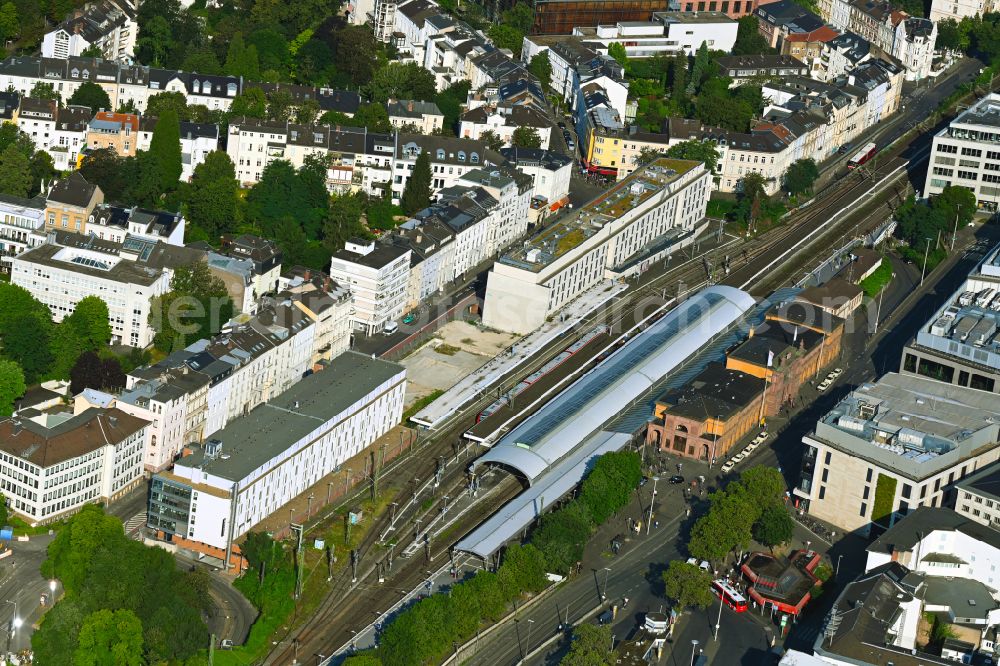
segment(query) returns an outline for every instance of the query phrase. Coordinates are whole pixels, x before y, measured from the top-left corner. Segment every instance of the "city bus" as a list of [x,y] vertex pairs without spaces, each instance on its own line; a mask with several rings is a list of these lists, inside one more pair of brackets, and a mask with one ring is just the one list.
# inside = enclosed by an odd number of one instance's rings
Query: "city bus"
[[748,607],[746,598],[737,591],[725,580],[720,579],[713,582],[712,587],[713,593],[717,596],[728,606],[736,612],[745,612]]
[[877,147],[875,143],[871,142],[862,147],[847,164],[847,169],[853,169],[866,163],[875,155]]

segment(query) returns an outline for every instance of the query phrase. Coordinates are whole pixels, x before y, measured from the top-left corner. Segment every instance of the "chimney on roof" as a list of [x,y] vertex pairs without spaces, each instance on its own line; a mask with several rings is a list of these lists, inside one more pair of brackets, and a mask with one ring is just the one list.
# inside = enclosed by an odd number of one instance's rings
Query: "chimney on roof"
[[117,417],[113,415],[109,415],[108,418],[109,423],[111,427],[117,427],[117,423],[118,421]]
[[21,430],[21,423],[17,418],[12,421],[12,436],[15,436],[19,434]]
[[413,110],[414,105],[413,100],[410,100],[408,103],[408,107],[407,107],[409,112],[412,112]]

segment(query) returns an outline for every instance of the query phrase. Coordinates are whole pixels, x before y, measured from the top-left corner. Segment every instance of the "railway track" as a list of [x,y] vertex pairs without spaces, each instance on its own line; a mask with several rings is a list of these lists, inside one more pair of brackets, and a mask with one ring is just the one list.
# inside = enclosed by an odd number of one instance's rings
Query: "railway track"
[[[425,522],[427,514],[439,510],[440,497],[461,493],[467,483],[464,466],[458,462],[458,443],[462,434],[473,424],[479,411],[495,399],[492,390],[467,405],[435,431],[402,462],[379,481],[404,490],[413,478],[428,479],[393,517],[388,511],[377,519],[359,549],[362,564],[355,582],[348,567],[336,576],[327,595],[313,616],[298,628],[293,628],[262,663],[280,665],[293,663],[298,655],[328,654],[350,640],[349,625],[365,625],[375,618],[357,615],[357,608],[385,608],[393,604],[398,589],[419,585],[428,569],[447,559],[450,543],[431,546],[431,560],[419,553],[403,561],[380,546],[380,539],[390,533],[419,535],[418,521]],[[898,147],[885,163],[870,171],[867,179],[853,172],[825,190],[816,202],[794,214],[791,221],[737,245],[713,249],[705,255],[711,267],[720,266],[728,254],[732,263],[744,262],[719,281],[739,287],[758,266],[840,210],[841,202],[853,194],[862,195],[881,177],[894,172],[894,179],[904,176],[907,161],[898,155],[907,147]],[[612,303],[589,316],[568,335],[554,341],[510,377],[497,384],[500,392],[510,389],[596,325],[608,325],[615,334],[631,327],[625,319],[651,300],[663,302],[668,297],[669,285],[677,283],[677,297],[696,290],[710,282],[702,262],[691,262],[675,269],[640,277],[637,283]],[[489,502],[480,502],[447,530],[460,535],[484,519],[518,493],[521,486],[508,477],[495,487]],[[808,249],[831,234],[842,239],[848,229],[867,231],[881,223],[885,213],[891,209],[893,198],[888,198],[866,213],[869,223],[855,222],[855,214],[847,214],[798,252],[812,256]],[[441,459],[445,459],[440,479],[441,491],[427,511],[420,511],[419,498],[427,492]],[[786,279],[787,268],[776,269],[753,285],[755,295],[777,279],[782,284]],[[372,583],[380,573],[389,581],[385,584]],[[790,261],[793,275],[802,262]]]

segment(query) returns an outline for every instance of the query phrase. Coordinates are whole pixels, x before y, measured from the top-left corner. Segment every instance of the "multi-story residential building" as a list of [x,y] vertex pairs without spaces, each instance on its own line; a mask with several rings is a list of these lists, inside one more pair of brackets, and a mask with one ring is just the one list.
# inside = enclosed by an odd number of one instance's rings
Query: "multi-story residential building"
[[431,0],[410,0],[403,2],[396,0],[378,0],[377,6],[384,2],[387,6],[376,9],[377,14],[382,13],[385,17],[382,23],[375,25],[376,36],[384,42],[392,43],[399,51],[402,59],[409,59],[421,64],[424,60],[424,52],[426,37],[436,29],[435,21],[428,23],[428,19],[441,17],[441,9]]
[[[670,12],[654,13],[650,21],[621,21],[594,27],[575,27],[571,35],[585,40],[588,46],[601,54],[606,54],[611,43],[623,45],[629,59],[657,56],[692,55],[705,43],[710,50],[731,51],[736,39],[737,22],[720,11],[702,12]],[[539,42],[552,41],[552,35],[538,38]],[[526,42],[534,42],[536,37],[526,37]]]
[[316,366],[333,358],[349,349],[352,329],[350,315],[353,307],[350,291],[346,287],[335,282],[329,276],[310,269],[293,268],[286,277],[279,281],[279,298],[282,303],[297,308],[313,321],[315,329],[313,336],[314,348],[312,356],[312,365]]
[[492,106],[482,105],[464,112],[459,119],[459,137],[478,140],[488,131],[498,136],[505,146],[512,145],[514,131],[523,126],[535,131],[540,140],[540,147],[546,151],[549,147],[553,122],[540,111],[530,106]]
[[409,100],[401,100],[389,99],[386,105],[390,124],[397,129],[425,134],[432,134],[441,130],[443,126],[444,116],[436,104],[432,102]]
[[534,17],[533,34],[570,34],[575,27],[581,26],[614,24],[619,21],[625,22],[648,21],[651,13],[693,13],[720,12],[734,20],[753,13],[756,8],[773,0],[658,0],[643,2],[636,0],[541,0],[534,5]]
[[823,20],[811,11],[789,0],[779,0],[757,8],[754,13],[758,20],[758,30],[768,43],[769,47],[781,50],[783,41],[791,35],[811,33],[824,27]]
[[574,160],[562,154],[550,151],[512,147],[500,151],[505,159],[520,172],[532,178],[531,200],[528,215],[530,221],[534,222],[543,217],[560,209],[568,203],[569,189]]
[[996,4],[990,0],[932,0],[929,15],[929,19],[936,24],[940,21],[950,19],[958,21],[966,17],[974,18],[984,14],[996,11]]
[[137,148],[139,129],[139,118],[137,114],[100,111],[90,120],[86,135],[86,145],[89,150],[111,149],[118,155],[124,157],[135,156]]
[[495,264],[489,274],[484,310],[484,324],[502,330],[527,333],[544,323],[546,318],[587,290],[608,278],[620,278],[643,271],[648,265],[692,241],[703,220],[711,187],[711,177],[701,163],[680,160],[658,159],[630,176],[590,203],[549,224],[520,248],[505,255]]
[[97,0],[75,10],[60,24],[44,35],[41,47],[41,56],[48,58],[64,59],[79,56],[86,50],[93,47],[99,48],[104,59],[115,61],[127,61],[132,58],[138,31],[135,7],[128,2],[113,2],[109,0]]
[[936,24],[930,20],[911,16],[903,11],[894,9],[888,0],[832,0],[828,6],[821,5],[820,10],[836,29],[843,31],[851,31],[901,62],[905,68],[905,77],[907,81],[923,80],[930,75],[937,32]]
[[[227,110],[236,96],[243,90],[243,80],[239,77],[219,76],[159,69],[94,58],[74,57],[62,59],[20,56],[8,58],[0,63],[0,89],[15,91],[23,96],[28,96],[35,84],[41,82],[51,84],[64,100],[72,96],[76,89],[85,82],[97,83],[108,94],[113,108],[131,104],[141,113],[150,97],[161,92],[178,92],[184,95],[188,104],[205,106],[210,109]],[[324,96],[318,95],[317,100],[323,106]]]
[[988,211],[996,211],[1000,202],[1000,94],[990,93],[963,111],[933,137],[931,161],[927,174],[923,194],[928,197],[933,197],[950,185],[960,186],[971,190],[976,196],[978,207]]
[[397,139],[397,147],[392,164],[391,178],[389,193],[394,202],[398,203],[411,175],[418,156],[423,151],[428,151],[432,174],[431,188],[433,193],[457,184],[460,179],[469,172],[488,166],[502,164],[503,157],[489,149],[482,141],[455,137],[431,136],[399,133]]
[[874,383],[863,384],[840,401],[836,407],[818,421],[814,431],[802,439],[806,444],[800,480],[793,493],[799,506],[818,518],[847,531],[868,534],[874,522],[886,528],[915,508],[925,506],[938,507],[946,505],[952,484],[1000,458],[1000,423],[996,419],[996,398],[993,394],[950,385],[921,377],[889,373]]
[[483,168],[468,172],[460,178],[456,187],[445,189],[440,192],[437,200],[454,204],[461,201],[466,207],[465,199],[489,209],[489,223],[485,251],[486,256],[498,255],[527,234],[530,204],[533,194],[532,178],[505,165],[494,168]]
[[131,236],[162,242],[177,246],[183,246],[186,221],[179,213],[152,210],[135,207],[127,208],[111,204],[102,203],[95,207],[87,222],[87,233],[99,239],[122,244]]
[[22,253],[28,248],[40,243],[45,238],[41,232],[44,226],[46,202],[43,194],[29,199],[0,194],[0,271],[10,274],[12,258]]
[[65,518],[87,504],[106,503],[119,497],[143,481],[142,454],[148,435],[149,422],[113,408],[107,409],[90,408],[75,415],[67,412],[44,413],[28,418],[16,414],[0,421],[0,488],[11,511],[33,525]]
[[980,524],[1000,530],[1000,465],[991,465],[956,483],[955,509],[957,513]]
[[234,541],[349,459],[361,453],[400,420],[405,390],[405,369],[398,365],[349,351],[335,358],[327,369],[309,376],[244,417],[231,422],[191,455],[178,460],[171,471],[158,473],[153,479],[150,497],[148,525],[161,539],[217,555],[229,563]]
[[237,177],[246,187],[258,182],[265,167],[271,160],[282,159],[287,160],[297,167],[302,167],[307,156],[319,156],[328,160],[327,187],[334,192],[362,192],[379,197],[392,178],[393,160],[397,147],[397,134],[382,134],[369,132],[366,128],[334,127],[323,125],[306,126],[287,123],[277,123],[246,118],[230,119],[227,151],[236,168]]
[[[204,162],[208,153],[219,149],[219,125],[204,123],[196,123],[181,121],[179,124],[182,161],[182,169],[181,180],[189,181],[198,165]],[[145,151],[149,149],[158,118],[154,116],[141,116],[136,149]]]
[[23,287],[51,310],[54,320],[58,322],[72,312],[79,301],[88,296],[99,295],[108,306],[113,342],[143,348],[152,342],[155,330],[149,319],[151,299],[168,291],[174,269],[206,258],[203,251],[130,236],[124,243],[99,240],[96,236],[57,231],[49,234],[49,241],[37,247],[31,248],[12,259],[11,282]]
[[372,241],[352,240],[347,242],[344,249],[334,254],[331,262],[330,277],[350,290],[354,307],[352,315],[352,327],[369,335],[381,331],[389,321],[393,321],[402,315],[406,301],[409,281],[410,251],[404,248],[386,244],[377,244]]
[[901,371],[904,375],[922,376],[955,385],[995,394],[1000,392],[1000,284],[1000,246],[992,250],[978,267],[967,278],[965,282],[919,330],[902,350]]
[[51,187],[46,195],[45,231],[58,230],[86,234],[88,222],[96,207],[104,201],[104,194],[97,185],[89,183],[80,173],[74,171],[68,177],[58,181]]
[[37,149],[45,151],[52,157],[56,169],[62,171],[76,169],[79,152],[86,146],[86,131],[92,115],[90,108],[76,105],[60,106],[56,100],[22,97],[20,110],[15,121],[19,129],[32,138]]
[[801,61],[788,55],[765,55],[723,56],[715,59],[719,66],[720,74],[731,79],[731,87],[739,86],[757,79],[777,78],[781,79],[792,76],[808,77],[809,73],[809,67]]
[[272,294],[277,291],[281,272],[282,252],[274,241],[250,234],[241,234],[237,236],[223,235],[221,252],[231,257],[252,262],[253,272],[252,299],[256,301],[266,294]]

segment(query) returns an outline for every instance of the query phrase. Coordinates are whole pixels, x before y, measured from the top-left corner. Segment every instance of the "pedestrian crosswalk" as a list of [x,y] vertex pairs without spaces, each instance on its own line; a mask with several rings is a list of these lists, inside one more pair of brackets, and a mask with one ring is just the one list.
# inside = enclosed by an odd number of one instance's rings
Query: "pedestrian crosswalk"
[[137,514],[124,523],[124,531],[127,536],[136,540],[142,540],[141,528],[146,525],[147,518],[147,513],[144,511]]

